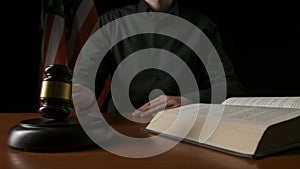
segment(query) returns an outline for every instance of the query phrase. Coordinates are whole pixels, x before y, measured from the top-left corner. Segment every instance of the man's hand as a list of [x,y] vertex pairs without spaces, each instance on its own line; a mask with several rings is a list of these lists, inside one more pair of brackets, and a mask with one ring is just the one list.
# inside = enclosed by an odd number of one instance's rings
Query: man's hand
[[162,95],[158,97],[145,104],[137,110],[131,114],[135,117],[144,117],[153,116],[158,112],[162,110],[174,108],[192,103],[189,99],[183,97],[177,96],[172,96]]

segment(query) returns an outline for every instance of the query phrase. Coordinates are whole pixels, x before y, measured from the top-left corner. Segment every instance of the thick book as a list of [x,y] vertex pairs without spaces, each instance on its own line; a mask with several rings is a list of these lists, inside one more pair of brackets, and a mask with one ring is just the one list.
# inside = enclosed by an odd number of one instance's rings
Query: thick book
[[144,130],[154,134],[159,134],[165,137],[171,138],[220,151],[240,156],[254,158],[254,159],[268,156],[288,150],[300,147],[300,97],[252,97],[230,98],[226,100],[221,104],[206,104],[198,103],[158,112]]

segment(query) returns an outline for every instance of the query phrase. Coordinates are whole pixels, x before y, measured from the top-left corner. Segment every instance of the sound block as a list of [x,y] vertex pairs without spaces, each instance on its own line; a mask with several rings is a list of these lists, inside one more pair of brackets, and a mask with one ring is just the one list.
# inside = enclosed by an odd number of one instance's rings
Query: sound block
[[88,136],[84,131],[80,125],[76,116],[71,116],[67,118],[62,120],[53,120],[44,118],[40,118],[32,119],[21,121],[16,125],[12,127],[8,134],[7,141],[8,146],[25,151],[32,152],[49,152],[72,151],[90,147],[96,145]]

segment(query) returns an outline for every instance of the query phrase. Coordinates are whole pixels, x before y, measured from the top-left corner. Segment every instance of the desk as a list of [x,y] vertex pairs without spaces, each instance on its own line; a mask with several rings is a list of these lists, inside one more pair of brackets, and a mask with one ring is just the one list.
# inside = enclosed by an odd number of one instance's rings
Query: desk
[[[170,150],[160,155],[147,158],[126,158],[112,154],[98,147],[73,152],[47,153],[25,152],[8,147],[6,143],[7,134],[10,128],[22,120],[34,118],[40,118],[39,113],[0,113],[0,169],[54,169],[106,169],[115,168],[113,169],[138,168],[148,169],[161,168],[166,169],[170,168],[175,169],[180,168],[191,169],[195,168],[200,169],[250,169],[269,169],[280,168],[299,169],[300,163],[300,151],[299,149],[256,160],[249,159],[226,154],[186,143],[180,143]],[[146,124],[129,123],[118,116],[112,116],[108,118],[111,122],[114,128],[128,132],[128,135],[139,137],[147,137],[151,136],[139,129]]]

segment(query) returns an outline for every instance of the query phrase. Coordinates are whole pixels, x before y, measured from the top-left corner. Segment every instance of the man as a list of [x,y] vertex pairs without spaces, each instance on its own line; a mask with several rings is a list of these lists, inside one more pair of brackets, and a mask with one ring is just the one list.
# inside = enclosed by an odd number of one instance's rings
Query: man
[[[200,58],[182,42],[172,38],[159,34],[151,33],[141,34],[126,38],[112,47],[100,64],[96,80],[96,96],[100,98],[105,90],[105,83],[115,72],[118,67],[128,56],[145,49],[161,49],[169,51],[173,53],[185,62],[193,73],[197,82],[198,87],[197,91],[191,90],[190,93],[197,92],[200,96],[200,98],[189,97],[189,93],[181,93],[180,88],[174,79],[167,73],[161,70],[153,69],[144,70],[138,73],[131,81],[128,91],[129,96],[132,106],[138,110],[126,109],[118,110],[115,105],[113,97],[111,93],[108,94],[101,108],[101,112],[133,111],[132,115],[135,117],[146,117],[154,114],[161,110],[178,107],[184,105],[199,102],[211,103],[212,87],[211,80],[204,64]],[[101,16],[100,28],[124,16],[145,12],[156,12],[167,13],[179,17],[188,21],[197,27],[201,29],[211,42],[219,55],[225,72],[226,82],[226,97],[239,96],[243,94],[243,87],[236,76],[231,63],[229,59],[223,51],[222,44],[215,24],[206,17],[188,9],[181,8],[176,0],[142,0],[137,4],[115,9]],[[132,25],[136,23],[126,23],[131,25],[122,24],[117,33],[125,31]],[[149,102],[149,96],[154,89],[159,89],[163,93],[155,92]],[[186,73],[179,68],[178,73],[178,77],[184,77]],[[138,61],[135,65],[128,65],[132,67],[139,67]],[[159,58],[156,64],[160,64]],[[168,25],[160,25],[162,27]],[[221,102],[222,100],[217,101]]]

